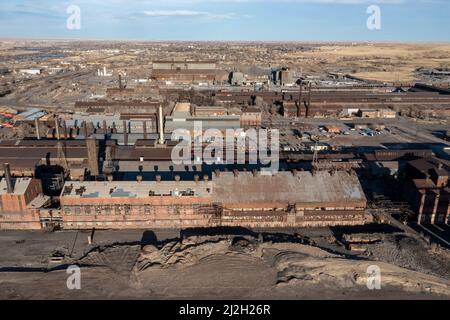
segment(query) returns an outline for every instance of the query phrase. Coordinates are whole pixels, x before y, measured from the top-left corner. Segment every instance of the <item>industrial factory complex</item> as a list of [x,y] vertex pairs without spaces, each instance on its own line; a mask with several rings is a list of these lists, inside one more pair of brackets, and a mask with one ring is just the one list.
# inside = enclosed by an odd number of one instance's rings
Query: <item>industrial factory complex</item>
[[[76,302],[76,308],[41,305],[45,316],[66,317],[71,310],[87,313],[78,301],[144,301],[127,309],[119,302],[94,308],[105,318],[105,311],[128,317],[140,307],[145,315],[159,311],[169,319],[285,319],[310,307],[313,314],[345,312],[345,318],[362,315],[345,304],[354,300],[399,300],[412,302],[392,308],[404,317],[419,310],[428,316],[432,310],[447,310],[450,295],[450,63],[449,18],[450,1],[388,0],[179,1],[107,0],[88,1],[10,0],[0,3],[0,301],[6,305],[12,300],[68,300]],[[26,309],[37,314],[39,305],[22,309],[15,302],[10,310],[16,315]],[[425,306],[421,301],[440,300],[447,305]],[[319,308],[315,300],[330,300],[328,307]]]
[[[92,92],[71,102],[65,107],[49,105],[3,109],[0,148],[1,175],[0,194],[0,230],[70,229],[108,229],[222,227],[275,228],[362,225],[373,222],[374,218],[370,210],[381,195],[401,204],[410,222],[447,225],[450,221],[449,150],[449,131],[431,129],[430,118],[445,124],[450,114],[450,90],[444,82],[373,82],[332,72],[327,81],[317,79],[292,66],[272,67],[254,74],[220,64],[217,60],[177,59],[148,61],[149,69],[133,82],[132,75],[119,68],[110,74],[104,66],[96,65],[92,77],[110,79],[99,95],[97,86],[91,87]],[[250,161],[251,142],[246,130],[279,131],[279,169],[268,174],[263,163]],[[199,141],[194,131],[200,123],[202,132],[242,132],[233,136],[234,142],[244,137],[244,148],[233,147],[231,154],[243,153],[244,162],[239,162],[228,153],[215,151],[213,164],[198,160],[195,152],[207,150],[211,139]],[[192,154],[185,155],[193,162],[187,165],[173,163],[173,151],[180,142],[171,135],[181,129],[192,134]],[[43,75],[28,72],[26,77],[39,77]],[[393,188],[404,192],[392,194]],[[373,186],[382,181],[381,189]]]
[[[0,275],[0,299],[228,299],[412,299],[450,298],[450,74],[449,69],[450,45],[432,44],[205,42],[169,42],[53,40],[0,40]],[[181,11],[180,22],[189,17]]]

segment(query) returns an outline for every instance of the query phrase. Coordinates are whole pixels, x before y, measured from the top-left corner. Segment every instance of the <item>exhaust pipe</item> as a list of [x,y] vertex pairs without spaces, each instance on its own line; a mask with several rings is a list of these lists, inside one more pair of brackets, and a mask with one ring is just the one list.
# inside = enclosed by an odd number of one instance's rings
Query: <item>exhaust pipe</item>
[[37,140],[40,140],[41,139],[40,134],[39,121],[37,117],[35,120],[35,122],[36,136]]
[[123,123],[124,139],[124,144],[125,146],[128,145],[128,128],[126,120],[124,120]]
[[143,139],[146,140],[147,140],[147,123],[144,119],[143,124]]
[[60,125],[59,121],[59,117],[57,116],[56,115],[55,120],[56,136],[57,140],[60,140],[61,136],[60,135],[60,130],[59,125]]
[[159,139],[158,143],[162,145],[165,141],[164,140],[164,127],[163,110],[161,104],[159,107]]
[[7,193],[10,194],[14,192],[14,190],[11,176],[10,167],[9,163],[5,163],[4,166],[4,173],[7,186]]

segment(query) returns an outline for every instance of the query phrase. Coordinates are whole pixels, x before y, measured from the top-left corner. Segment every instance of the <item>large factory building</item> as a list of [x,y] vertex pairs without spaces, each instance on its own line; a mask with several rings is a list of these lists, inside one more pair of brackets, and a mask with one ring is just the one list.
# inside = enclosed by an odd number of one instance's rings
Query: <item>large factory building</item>
[[177,103],[171,115],[166,117],[165,128],[165,132],[172,132],[178,129],[184,129],[194,133],[195,125],[201,124],[203,131],[210,129],[216,129],[224,132],[228,129],[239,129],[241,126],[241,116],[234,114],[228,114],[224,108],[218,107],[199,107],[193,108],[190,103]]
[[127,228],[177,228],[225,226],[266,227],[289,227],[363,224],[365,220],[366,199],[356,174],[342,171],[333,173],[325,172],[283,172],[273,175],[264,175],[258,172],[235,172],[217,172],[211,181],[205,176],[203,180],[187,181],[180,181],[179,176],[175,181],[105,182],[66,182],[60,198],[62,208],[61,213],[64,228],[71,229],[104,228],[118,229]]
[[196,83],[205,83],[209,84],[216,83],[225,83],[228,79],[228,73],[224,71],[218,70],[216,61],[174,61],[153,61],[152,79],[159,81],[187,84]]

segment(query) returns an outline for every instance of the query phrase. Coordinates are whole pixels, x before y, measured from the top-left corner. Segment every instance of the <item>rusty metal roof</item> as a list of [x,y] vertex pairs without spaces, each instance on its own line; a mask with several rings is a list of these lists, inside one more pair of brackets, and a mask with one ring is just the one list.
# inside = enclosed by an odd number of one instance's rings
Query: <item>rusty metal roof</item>
[[338,205],[342,207],[365,204],[366,199],[360,183],[356,175],[341,171],[335,172],[333,175],[326,171],[317,172],[315,175],[307,171],[298,173],[294,176],[291,172],[280,172],[272,176],[268,175],[262,175],[259,173],[255,176],[249,172],[240,172],[236,177],[233,173],[227,172],[220,173],[219,176],[213,177],[214,187],[213,199],[215,202],[240,204],[245,203],[265,202],[270,203],[293,203],[316,204],[323,206],[329,204]]

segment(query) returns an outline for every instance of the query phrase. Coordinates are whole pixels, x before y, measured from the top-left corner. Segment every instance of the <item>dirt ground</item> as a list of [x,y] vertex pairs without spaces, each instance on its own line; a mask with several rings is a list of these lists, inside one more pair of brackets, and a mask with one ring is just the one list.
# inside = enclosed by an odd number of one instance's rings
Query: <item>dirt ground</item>
[[[260,236],[247,236],[201,235],[144,244],[114,244],[91,247],[75,261],[81,268],[81,290],[68,290],[66,283],[68,276],[65,265],[45,271],[3,268],[0,274],[0,299],[235,299],[450,299],[450,278],[447,273],[434,272],[423,265],[420,272],[413,270],[414,265],[399,267],[398,260],[392,257],[390,262],[385,261],[387,257],[374,249],[375,254],[349,256],[323,249],[315,245],[307,244],[300,238],[296,241],[294,236],[282,240]],[[368,273],[367,268],[372,265],[379,266],[381,273],[381,290],[371,290],[367,288]],[[449,255],[441,253],[440,263],[449,265]],[[410,244],[401,240],[403,248]],[[420,255],[427,255],[426,249]],[[430,255],[428,259],[435,259]]]

